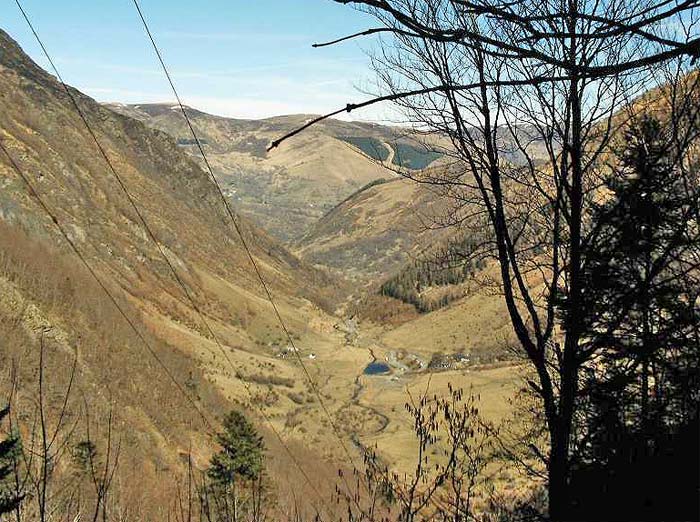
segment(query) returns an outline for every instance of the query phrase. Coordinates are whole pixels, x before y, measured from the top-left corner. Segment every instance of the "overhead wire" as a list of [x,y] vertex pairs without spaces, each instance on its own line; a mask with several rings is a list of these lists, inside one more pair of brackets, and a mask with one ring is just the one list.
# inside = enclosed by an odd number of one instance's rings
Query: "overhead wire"
[[[355,470],[359,469],[340,434],[314,380],[303,361],[287,326],[272,295],[271,291],[245,239],[241,227],[213,173],[211,165],[187,113],[137,0],[132,0],[135,6],[175,96],[179,107],[185,119],[210,176],[222,200],[248,258],[282,329],[301,367],[329,422],[336,437]],[[53,70],[110,169],[135,212],[146,229],[150,239],[154,242],[186,296],[212,336],[233,369],[233,364],[199,308],[195,303],[190,293],[156,238],[104,149],[70,89],[63,80],[51,57],[19,0],[14,0]],[[10,160],[14,168],[23,179],[44,210],[58,227],[61,233],[103,290],[105,291],[129,325],[144,343],[149,351],[183,395],[188,399],[208,427],[213,429],[211,424],[193,400],[185,391],[125,313],[63,229],[56,218],[36,192],[28,179],[23,174],[3,145],[3,150]],[[308,476],[273,425],[264,411],[259,410],[272,430],[286,450],[311,487],[316,490]],[[246,382],[242,381],[251,398],[252,394]],[[317,497],[322,498],[316,489]]]
[[[160,50],[151,31],[148,23],[138,1],[132,0],[142,24],[173,93],[180,111],[184,118],[208,172],[209,176],[221,199],[226,212],[232,223],[256,276],[260,283],[277,319],[310,386],[330,424],[332,430],[344,453],[355,470],[359,470],[338,429],[321,395],[315,382],[303,361],[294,341],[290,331],[280,313],[279,309],[245,238],[240,224],[215,176],[211,165],[184,105]],[[360,510],[357,495],[353,494],[344,473],[340,473],[348,494]],[[363,485],[369,492],[369,488],[364,481],[364,477],[359,474]]]
[[288,327],[282,316],[269,288],[246,240],[239,222],[214,174],[213,169],[210,163],[174,83],[164,59],[147,22],[138,0],[132,0],[144,28],[177,102],[178,107],[183,115],[212,181],[223,203],[225,209],[231,221],[245,251],[256,276],[260,283],[277,319],[310,385],[331,425],[332,429],[344,452],[354,467],[358,469],[328,409],[323,400],[316,384],[304,362],[298,350]]
[[[189,290],[163,249],[139,208],[135,200],[127,188],[125,183],[117,171],[102,145],[84,113],[70,89],[63,79],[47,49],[19,0],[15,0],[16,4],[60,83],[66,93],[104,160],[127,198],[131,207],[144,227],[150,240],[155,244],[161,256],[167,264],[177,283],[182,289],[186,297],[231,368],[235,372],[236,368],[200,308],[196,303]],[[294,454],[288,447],[262,407],[255,403],[249,384],[245,380],[240,379],[251,399],[251,404],[256,406],[271,430],[289,455],[295,465],[303,475],[305,480],[320,500],[323,498]]]

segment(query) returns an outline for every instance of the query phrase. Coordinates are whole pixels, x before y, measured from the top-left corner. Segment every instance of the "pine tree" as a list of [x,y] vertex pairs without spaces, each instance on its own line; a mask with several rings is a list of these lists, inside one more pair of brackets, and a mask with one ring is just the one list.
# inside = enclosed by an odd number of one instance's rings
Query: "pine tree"
[[268,490],[264,469],[264,446],[262,438],[251,423],[239,411],[232,411],[224,419],[224,430],[216,436],[222,450],[213,456],[208,471],[211,482],[211,497],[213,501],[207,508],[216,519],[225,522],[238,522],[244,514],[252,520],[259,520],[273,502]]
[[[4,486],[12,474],[17,460],[16,456],[20,443],[19,438],[13,435],[0,442],[0,486]],[[9,488],[3,488],[0,491],[0,515],[14,511],[22,500],[21,496],[19,496]],[[0,421],[9,415],[10,407],[8,406],[0,411]]]
[[[698,225],[693,218],[698,193],[688,189],[679,173],[663,127],[657,120],[648,117],[628,133],[618,172],[608,184],[612,196],[594,213],[595,240],[589,245],[585,270],[587,284],[584,294],[584,323],[589,334],[588,347],[603,348],[607,380],[627,389],[634,388],[638,398],[629,414],[635,416],[641,429],[650,432],[655,418],[662,423],[668,416],[662,409],[676,406],[667,403],[672,397],[659,397],[660,386],[675,386],[673,382],[666,382],[679,366],[697,365],[697,341],[692,334],[698,319],[698,308],[692,292],[699,287],[688,270],[698,249]],[[686,371],[686,378],[691,378],[691,372]]]
[[246,480],[254,480],[259,477],[263,469],[263,458],[264,446],[262,438],[258,434],[254,426],[247,420],[243,414],[237,411],[232,411],[224,418],[224,431],[217,435],[217,440],[223,449],[212,458],[209,474],[213,480],[225,484],[231,483],[238,478]]
[[[668,467],[667,453],[697,425],[700,356],[697,332],[700,321],[697,299],[700,289],[696,276],[698,247],[697,188],[690,187],[680,172],[665,128],[658,120],[648,117],[628,132],[618,166],[608,185],[609,195],[594,211],[591,239],[586,246],[584,273],[586,283],[580,313],[586,334],[581,353],[599,353],[583,373],[581,396],[589,400],[580,406],[582,418],[580,466],[589,470],[575,478],[584,482],[574,485],[582,497],[591,486],[599,496],[601,487],[607,488],[634,518],[634,501],[641,500],[638,516],[654,516],[653,500],[674,495],[673,491],[664,493],[652,477]],[[666,516],[673,518],[668,506],[664,506]]]

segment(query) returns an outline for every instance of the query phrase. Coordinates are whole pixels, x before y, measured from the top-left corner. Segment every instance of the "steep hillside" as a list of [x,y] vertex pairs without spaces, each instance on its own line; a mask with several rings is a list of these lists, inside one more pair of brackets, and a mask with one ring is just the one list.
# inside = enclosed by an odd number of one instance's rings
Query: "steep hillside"
[[504,357],[504,348],[512,339],[512,330],[502,298],[495,290],[492,283],[499,280],[495,264],[482,261],[470,263],[456,270],[445,269],[438,261],[446,250],[471,239],[455,229],[430,228],[434,218],[446,211],[446,203],[422,185],[402,179],[372,185],[354,195],[327,214],[300,243],[297,253],[305,260],[331,269],[359,283],[347,308],[347,313],[384,327],[375,336],[386,349],[420,354],[428,362],[435,353],[454,354],[470,354],[472,362],[489,362]]
[[[314,127],[269,154],[265,150],[272,140],[301,125],[311,117],[307,115],[282,116],[263,120],[242,120],[220,117],[186,108],[207,152],[217,176],[238,208],[275,237],[288,241],[296,240],[309,231],[315,222],[341,201],[371,181],[392,176],[392,172],[378,164],[377,159],[395,165],[404,161],[408,167],[412,161],[421,167],[437,157],[423,158],[417,151],[410,155],[410,144],[400,136],[406,131],[373,124],[329,120]],[[127,105],[111,104],[109,108],[140,120],[175,137],[180,147],[198,160],[200,156],[178,107],[161,104]]]
[[376,182],[364,188],[342,202],[321,218],[311,231],[300,240],[296,248],[298,255],[309,262],[329,268],[336,272],[365,285],[382,281],[440,238],[447,232],[428,229],[432,214],[441,210],[441,203],[432,193],[415,183],[404,179],[393,179],[386,182]]
[[[113,410],[123,444],[119,480],[130,509],[147,519],[168,502],[187,453],[191,450],[197,467],[205,465],[212,447],[212,435],[222,415],[237,404],[259,421],[274,453],[272,472],[301,484],[301,477],[256,410],[263,404],[279,430],[284,430],[287,413],[297,405],[289,396],[305,396],[310,392],[299,367],[276,356],[287,343],[219,199],[205,173],[182,152],[171,137],[106,108],[75,90],[71,91],[164,252],[223,346],[218,346],[180,286],[110,170],[61,85],[29,59],[9,36],[0,31],[0,141],[25,175],[134,326],[136,334],[98,284],[78,260],[4,155],[0,153],[0,355],[2,362],[1,394],[7,397],[14,378],[14,408],[27,430],[36,404],[39,346],[44,344],[48,409],[55,415],[68,384],[72,360],[76,359],[76,378],[68,405],[68,420],[76,426],[68,450],[85,436],[85,407],[96,425],[104,428],[108,411]],[[328,357],[343,340],[332,329],[333,320],[317,304],[332,294],[315,289],[326,287],[327,277],[307,266],[256,227],[239,217],[244,235],[294,337],[305,347],[310,345]],[[323,458],[337,456],[337,443],[328,436],[329,430],[318,421],[306,436],[320,438],[314,456],[321,478],[327,469],[332,477],[337,465],[325,466]],[[299,431],[288,430],[285,437],[303,462],[306,455]],[[319,405],[307,407],[312,417]]]

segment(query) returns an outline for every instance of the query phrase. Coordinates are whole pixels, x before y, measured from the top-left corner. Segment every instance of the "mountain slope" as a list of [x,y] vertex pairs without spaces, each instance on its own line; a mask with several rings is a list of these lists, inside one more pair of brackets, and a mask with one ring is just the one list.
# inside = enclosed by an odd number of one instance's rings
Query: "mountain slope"
[[[238,208],[275,237],[288,241],[298,238],[322,215],[340,201],[370,181],[387,176],[387,170],[361,154],[347,142],[337,138],[341,136],[377,136],[384,140],[389,139],[389,130],[373,125],[332,121],[311,129],[295,140],[268,154],[265,149],[273,139],[303,123],[309,116],[288,116],[255,121],[217,117],[187,107],[188,113],[200,137],[217,176]],[[151,127],[165,131],[177,139],[181,147],[199,161],[200,156],[178,107],[153,104],[132,106],[110,105],[115,110],[141,120]]]
[[[113,411],[123,440],[119,478],[129,509],[149,519],[172,499],[171,483],[183,469],[183,456],[192,450],[196,466],[204,466],[212,449],[212,432],[225,412],[237,404],[255,417],[261,396],[276,394],[268,410],[279,430],[293,402],[286,394],[308,392],[299,368],[274,356],[285,339],[218,196],[204,172],[180,150],[171,137],[106,108],[75,90],[71,91],[156,238],[222,345],[218,346],[174,277],[109,169],[60,84],[29,59],[8,35],[0,31],[0,140],[18,166],[23,171],[135,327],[136,334],[67,245],[10,164],[9,159],[0,152],[0,354],[4,369],[15,368],[15,409],[22,420],[30,419],[36,403],[36,379],[40,345],[44,345],[48,404],[54,416],[68,382],[72,361],[76,359],[76,379],[67,417],[77,424],[72,445],[84,438],[85,407],[89,407],[93,421],[102,428],[109,411]],[[305,295],[318,302],[328,295],[314,290],[327,284],[327,277],[303,264],[276,241],[240,217],[244,235],[290,329],[300,344],[315,342],[330,353],[335,347],[331,318]],[[263,425],[274,455],[272,470],[303,483],[287,455]],[[289,432],[290,444],[303,456],[305,451]],[[317,469],[333,473],[317,455]],[[319,444],[330,456],[331,439]],[[2,379],[2,393],[8,392],[9,381]],[[320,423],[313,433],[324,434]],[[249,379],[250,398],[243,381]]]
[[357,192],[334,208],[319,220],[309,233],[302,238],[296,246],[297,254],[309,262],[329,268],[346,277],[365,284],[381,282],[404,265],[413,257],[439,240],[448,232],[429,229],[430,217],[442,207],[439,200],[430,192],[417,184],[405,179],[395,179],[387,182],[374,183]]

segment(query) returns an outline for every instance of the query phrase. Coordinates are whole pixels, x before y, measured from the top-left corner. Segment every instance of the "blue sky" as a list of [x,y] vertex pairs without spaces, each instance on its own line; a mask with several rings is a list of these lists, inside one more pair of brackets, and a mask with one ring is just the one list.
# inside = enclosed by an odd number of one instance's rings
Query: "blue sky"
[[[311,43],[331,39],[371,27],[373,22],[366,15],[328,0],[141,0],[141,4],[185,103],[212,113],[241,118],[257,118],[290,113],[321,113],[367,97],[356,88],[370,88],[373,77],[366,54],[373,44],[371,40],[350,42],[322,49],[311,49]],[[131,0],[22,0],[24,5],[66,81],[99,100],[130,103],[172,101],[173,97],[144,33]],[[43,67],[47,65],[13,1],[0,2],[0,27],[6,31]],[[356,119],[382,120],[386,109],[376,108],[357,114]]]

